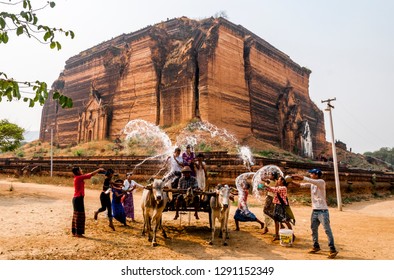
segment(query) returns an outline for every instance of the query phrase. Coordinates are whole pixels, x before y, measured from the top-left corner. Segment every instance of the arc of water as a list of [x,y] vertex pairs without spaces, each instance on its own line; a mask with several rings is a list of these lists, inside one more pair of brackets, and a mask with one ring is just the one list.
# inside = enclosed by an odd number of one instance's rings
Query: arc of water
[[283,176],[283,173],[278,166],[274,165],[267,165],[260,168],[260,169],[256,171],[254,177],[253,175],[252,181],[253,193],[256,199],[261,202],[262,200],[260,192],[258,189],[258,186],[261,181],[265,179],[268,179],[269,175],[269,173],[274,171],[279,173],[280,176]]

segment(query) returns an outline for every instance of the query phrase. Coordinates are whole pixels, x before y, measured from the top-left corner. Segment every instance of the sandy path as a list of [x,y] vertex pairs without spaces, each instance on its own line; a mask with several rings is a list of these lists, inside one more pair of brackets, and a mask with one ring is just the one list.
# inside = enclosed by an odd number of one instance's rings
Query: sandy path
[[[164,213],[164,223],[169,239],[164,239],[159,235],[159,246],[155,248],[140,234],[142,229],[141,212],[139,205],[140,193],[135,194],[136,213],[137,221],[126,228],[115,221],[116,231],[112,231],[108,226],[105,214],[101,214],[97,222],[93,218],[93,213],[99,206],[99,191],[86,189],[85,207],[87,215],[85,239],[72,238],[70,234],[72,211],[71,199],[73,191],[71,187],[32,184],[12,182],[13,191],[10,191],[11,182],[0,180],[0,240],[0,260],[24,259],[76,259],[85,260],[108,259],[168,259],[195,259],[206,260],[235,259],[306,260],[311,259],[324,260],[328,251],[327,238],[321,228],[320,233],[322,252],[315,255],[306,254],[306,250],[311,247],[310,224],[309,220],[311,209],[305,206],[292,206],[297,220],[295,231],[297,239],[292,247],[284,247],[272,242],[273,225],[270,226],[270,234],[262,235],[257,223],[242,223],[240,232],[233,231],[235,227],[232,217],[230,221],[230,235],[229,246],[223,247],[218,239],[213,246],[206,244],[210,237],[207,214],[202,212],[198,221],[192,217],[189,225],[188,214],[182,216],[182,220],[172,221],[173,213]],[[383,200],[374,200],[355,203],[344,206],[343,211],[331,208],[330,212],[333,231],[337,248],[340,252],[337,259],[356,260],[393,260],[394,255],[391,249],[394,245],[394,197]],[[251,207],[252,212],[262,219],[262,207]],[[235,207],[231,207],[230,217],[234,215]]]

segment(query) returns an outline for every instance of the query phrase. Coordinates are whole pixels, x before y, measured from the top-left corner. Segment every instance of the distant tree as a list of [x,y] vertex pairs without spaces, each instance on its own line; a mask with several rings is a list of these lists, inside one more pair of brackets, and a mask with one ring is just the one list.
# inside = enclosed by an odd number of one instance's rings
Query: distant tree
[[9,122],[8,120],[4,119],[0,121],[0,150],[3,152],[12,151],[20,147],[21,143],[24,139],[24,138],[23,134],[25,130],[17,125]]
[[225,11],[222,10],[214,14],[214,18],[218,18],[221,17],[227,19],[228,19],[228,15],[227,15],[226,11]]
[[[55,2],[48,2],[42,7],[33,9],[30,0],[23,0],[17,1],[9,0],[8,2],[0,1],[1,12],[0,13],[0,44],[7,44],[10,39],[10,34],[14,33],[18,36],[25,35],[29,38],[33,38],[43,44],[48,44],[51,49],[61,50],[61,44],[55,39],[55,35],[60,33],[69,36],[73,39],[74,35],[73,31],[65,31],[61,28],[51,27],[39,24],[38,20],[37,12],[48,7],[55,8]],[[29,103],[29,107],[33,107],[37,103],[43,105],[48,98],[48,88],[46,83],[41,81],[17,81],[10,77],[0,69],[0,102],[4,98],[9,101],[22,99],[20,88],[33,90],[34,98],[23,97],[23,101]],[[73,107],[72,99],[57,92],[54,92],[52,97],[59,102],[62,108]],[[19,13],[12,12],[18,6],[22,6]],[[4,11],[6,7],[10,11]]]
[[392,165],[394,165],[394,148],[383,147],[379,150],[374,152],[365,152],[364,155],[367,156],[371,156],[379,159],[391,164]]

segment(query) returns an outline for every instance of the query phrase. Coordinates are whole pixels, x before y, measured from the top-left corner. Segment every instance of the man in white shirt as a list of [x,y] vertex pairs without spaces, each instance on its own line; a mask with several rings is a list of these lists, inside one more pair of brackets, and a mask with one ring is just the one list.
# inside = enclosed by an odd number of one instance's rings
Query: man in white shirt
[[167,158],[167,160],[166,165],[169,161],[170,165],[170,173],[172,173],[176,171],[181,172],[181,171],[183,167],[183,159],[181,155],[180,156],[181,150],[180,148],[175,148],[173,155]]
[[328,258],[335,258],[338,253],[335,247],[334,243],[334,239],[330,225],[330,221],[328,207],[326,201],[326,185],[325,180],[321,179],[322,175],[322,171],[319,169],[313,169],[308,171],[310,178],[305,176],[295,175],[291,176],[292,179],[295,180],[303,181],[303,183],[297,183],[293,181],[293,185],[294,184],[301,187],[306,187],[310,188],[311,192],[312,209],[313,209],[311,216],[311,226],[313,243],[313,247],[308,253],[315,253],[320,251],[320,246],[318,240],[318,228],[321,223],[328,238],[328,243],[330,251]]

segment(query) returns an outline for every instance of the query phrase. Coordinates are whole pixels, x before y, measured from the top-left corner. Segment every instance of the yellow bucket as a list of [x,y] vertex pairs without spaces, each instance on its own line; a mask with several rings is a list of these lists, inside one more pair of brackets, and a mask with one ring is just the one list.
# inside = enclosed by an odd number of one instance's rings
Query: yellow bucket
[[293,230],[287,229],[280,229],[279,232],[280,241],[280,245],[287,247],[292,246],[293,240]]

